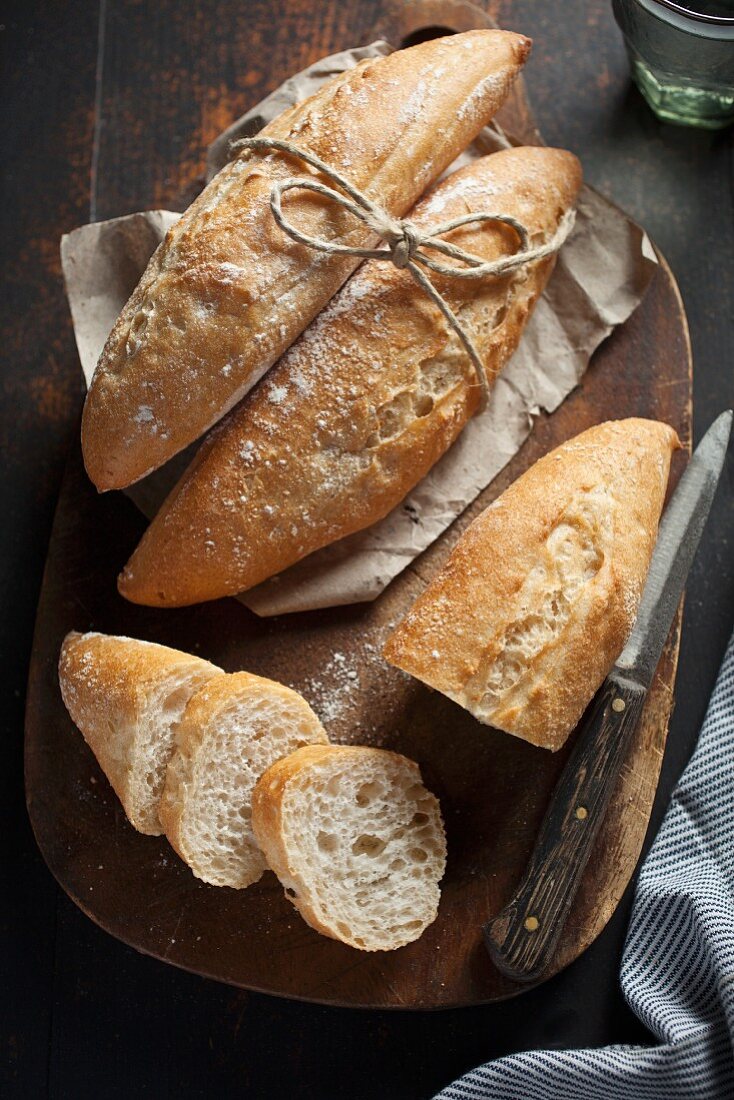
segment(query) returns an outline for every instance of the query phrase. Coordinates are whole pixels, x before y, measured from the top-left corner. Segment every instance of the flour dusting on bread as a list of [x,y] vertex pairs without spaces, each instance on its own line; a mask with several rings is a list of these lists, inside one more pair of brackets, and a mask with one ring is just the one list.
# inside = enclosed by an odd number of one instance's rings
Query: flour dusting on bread
[[[274,183],[295,176],[312,180],[314,172],[297,159],[280,153],[262,154],[244,149],[220,171],[167,234],[107,339],[87,396],[82,423],[83,452],[88,474],[100,490],[125,487],[155,469],[197,438],[229,411],[280,357],[357,267],[359,257],[326,255],[291,241],[274,221],[269,202]],[[529,40],[509,32],[481,30],[428,42],[362,63],[326,82],[313,96],[289,109],[264,128],[260,136],[286,140],[317,155],[396,217],[404,214],[498,110],[529,51]],[[340,207],[296,192],[287,195],[288,217],[309,235],[355,246],[373,245],[376,234]],[[460,45],[469,38],[476,46],[467,56]],[[134,414],[143,406],[150,412],[142,419]]]
[[[477,409],[481,393],[469,358],[443,316],[408,272],[369,262],[357,272],[262,382],[211,436],[155,518],[118,582],[123,596],[135,602],[171,607],[244,591],[323,546],[362,529],[389,514],[446,451]],[[533,243],[547,242],[574,203],[581,180],[579,164],[570,152],[543,148],[519,148],[483,157],[452,175],[414,209],[410,218],[424,230],[449,218],[489,209],[519,218],[528,228]],[[528,317],[551,272],[552,258],[529,265],[506,277],[474,281],[435,277],[437,285],[475,344],[491,383],[513,354]],[[495,221],[453,231],[449,240],[488,261],[509,254],[519,246],[515,232]]]
[[393,664],[454,699],[483,722],[555,751],[563,744],[622,649],[633,626],[653,550],[666,489],[672,451],[679,445],[674,429],[660,422],[630,419],[595,426],[546,455],[512,485],[465,532],[442,571],[431,582],[385,644],[384,655]]

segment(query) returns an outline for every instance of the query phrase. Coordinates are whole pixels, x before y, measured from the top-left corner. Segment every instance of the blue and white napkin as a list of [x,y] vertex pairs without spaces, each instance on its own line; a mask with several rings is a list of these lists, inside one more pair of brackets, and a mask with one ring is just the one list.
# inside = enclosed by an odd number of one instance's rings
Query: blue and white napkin
[[730,641],[694,755],[677,785],[661,830],[641,870],[623,957],[620,985],[631,1008],[660,1042],[652,1047],[622,1046],[570,1051],[536,1051],[507,1057],[475,1069],[444,1089],[435,1100],[646,1100],[723,1100],[734,1097],[734,635]]

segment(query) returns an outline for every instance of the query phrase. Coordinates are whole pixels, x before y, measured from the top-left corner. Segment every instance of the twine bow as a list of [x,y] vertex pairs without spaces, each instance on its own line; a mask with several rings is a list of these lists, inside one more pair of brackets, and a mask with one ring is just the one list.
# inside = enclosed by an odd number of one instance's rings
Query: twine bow
[[[471,339],[448,304],[422,268],[453,278],[476,279],[502,276],[556,253],[568,236],[574,223],[574,211],[569,211],[563,216],[553,237],[543,245],[530,248],[528,227],[511,215],[488,212],[469,213],[433,227],[427,233],[408,219],[396,219],[313,153],[284,140],[256,136],[239,141],[232,146],[233,150],[250,149],[263,152],[278,151],[297,158],[314,168],[339,187],[346,195],[315,179],[292,177],[274,183],[270,197],[270,206],[274,219],[283,232],[296,241],[319,252],[335,255],[346,255],[392,263],[399,269],[407,269],[439,309],[463,346],[471,362],[482,391],[480,411],[486,408],[490,387],[484,365]],[[381,248],[353,247],[310,236],[288,221],[282,211],[282,195],[294,189],[311,191],[329,198],[375,232],[386,245]],[[516,232],[520,243],[519,251],[492,261],[486,261],[441,238],[445,234],[466,224],[479,224],[491,221],[506,224]],[[432,257],[427,250],[440,253],[460,262],[464,267],[446,264]]]

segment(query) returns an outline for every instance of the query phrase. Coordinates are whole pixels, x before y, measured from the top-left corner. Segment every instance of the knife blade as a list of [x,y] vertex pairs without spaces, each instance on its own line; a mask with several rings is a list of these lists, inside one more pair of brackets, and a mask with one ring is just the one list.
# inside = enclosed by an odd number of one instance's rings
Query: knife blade
[[726,455],[732,424],[732,411],[726,411],[714,421],[694,453],[664,513],[635,624],[626,645],[583,718],[573,750],[554,791],[525,874],[510,902],[484,926],[484,942],[497,969],[517,982],[536,981],[551,964],[569,912],[643,710],[645,700],[672,623],[710,509]]
[[663,515],[637,617],[629,639],[615,666],[636,682],[646,686],[650,685],[684,588],[687,576],[709,513],[723,465],[731,432],[733,412],[729,409],[715,420],[696,449]]

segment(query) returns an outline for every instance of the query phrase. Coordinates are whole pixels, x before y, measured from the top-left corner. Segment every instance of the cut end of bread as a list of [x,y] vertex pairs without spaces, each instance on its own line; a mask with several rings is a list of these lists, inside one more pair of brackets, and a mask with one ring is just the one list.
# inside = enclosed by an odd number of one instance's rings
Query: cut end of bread
[[170,843],[199,879],[213,885],[242,889],[258,881],[267,865],[254,837],[251,820],[251,797],[253,788],[264,771],[282,757],[303,746],[328,741],[321,723],[303,698],[289,687],[242,672],[223,676],[200,691],[191,699],[177,734],[177,746],[169,765],[159,815]]
[[303,748],[270,768],[257,784],[253,797],[253,828],[259,844],[296,908],[313,929],[364,951],[394,950],[416,940],[436,917],[440,895],[439,884],[445,870],[446,842],[438,801],[423,785],[417,764],[402,756],[379,749],[337,746]]
[[158,807],[163,790],[166,768],[173,749],[176,728],[192,695],[213,678],[222,675],[222,670],[208,662],[170,648],[130,638],[71,632],[64,640],[59,659],[59,681],[65,705],[120,799],[129,821],[138,831],[152,836],[163,833],[158,816]]

